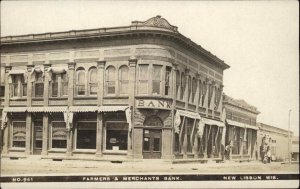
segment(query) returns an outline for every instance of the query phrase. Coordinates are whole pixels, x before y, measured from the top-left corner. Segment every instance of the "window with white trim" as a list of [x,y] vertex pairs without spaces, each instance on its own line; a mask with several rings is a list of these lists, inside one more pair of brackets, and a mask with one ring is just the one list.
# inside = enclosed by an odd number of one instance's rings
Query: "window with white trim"
[[12,83],[10,83],[10,87],[11,97],[18,97],[27,96],[27,83],[25,83],[24,76],[23,74],[17,74],[15,75],[11,75],[11,79]]
[[149,77],[148,73],[149,65],[145,65],[141,64],[139,65],[138,66],[139,70],[138,77],[139,75],[138,84],[138,93],[141,94],[147,95],[148,93],[148,85]]
[[160,65],[153,65],[152,80],[152,94],[155,95],[160,95],[161,93],[161,76],[162,66]]
[[80,96],[86,95],[86,76],[84,68],[78,68],[76,72],[77,77],[76,78],[76,93],[79,97]]
[[116,94],[116,70],[114,66],[108,66],[106,69],[106,93],[107,95],[111,95]]
[[12,124],[12,147],[15,148],[25,148],[26,140],[26,122],[24,121],[13,121]]
[[52,121],[51,134],[51,148],[53,149],[57,148],[61,149],[61,148],[63,149],[67,147],[67,136],[66,125],[64,121]]
[[66,73],[61,73],[63,74],[52,74],[52,85],[51,83],[52,94],[51,92],[52,97],[56,97],[67,96],[68,94],[68,78]]
[[105,147],[106,150],[119,151],[119,150],[122,151],[127,150],[128,140],[128,124],[125,122],[120,121],[116,121],[112,122],[108,121],[106,123],[106,131],[105,136],[106,140]]
[[76,142],[76,149],[96,149],[96,129],[97,123],[93,121],[79,121],[78,123],[77,121],[77,125]]
[[89,95],[97,95],[97,88],[98,90],[97,83],[97,69],[94,67],[92,67],[89,71]]
[[129,70],[128,66],[127,66],[124,65],[119,68],[119,92],[121,95],[128,94],[129,80]]

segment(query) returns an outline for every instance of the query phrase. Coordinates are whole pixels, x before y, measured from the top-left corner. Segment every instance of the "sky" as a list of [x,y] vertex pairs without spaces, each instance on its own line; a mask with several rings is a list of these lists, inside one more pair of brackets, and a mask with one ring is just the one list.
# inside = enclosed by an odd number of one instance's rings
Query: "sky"
[[64,31],[107,27],[126,26],[130,25],[132,21],[144,21],[159,14],[171,24],[177,26],[179,32],[226,62],[231,67],[224,71],[224,93],[236,99],[243,99],[257,108],[261,112],[258,117],[258,121],[267,124],[288,130],[289,110],[291,110],[290,119],[290,129],[299,137],[299,3],[295,1],[288,1],[178,1],[39,1],[1,1],[1,36]]

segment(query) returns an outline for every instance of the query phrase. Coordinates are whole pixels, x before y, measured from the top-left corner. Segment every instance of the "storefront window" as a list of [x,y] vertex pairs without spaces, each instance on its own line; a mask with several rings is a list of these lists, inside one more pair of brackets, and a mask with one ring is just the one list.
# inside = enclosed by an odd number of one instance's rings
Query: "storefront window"
[[77,71],[77,75],[76,86],[77,95],[83,95],[87,94],[85,92],[85,85],[86,81],[85,70],[83,68],[79,68]]
[[43,122],[39,120],[40,121],[34,121],[34,145],[35,149],[41,149],[42,147],[42,140],[43,126]]
[[79,149],[96,149],[96,122],[78,122],[77,129],[76,144],[76,148]]
[[12,125],[13,126],[12,133],[13,137],[12,138],[12,147],[21,148],[25,148],[26,134],[26,122],[24,121],[19,121],[17,122],[13,122]]
[[125,122],[107,122],[106,125],[106,150],[115,150],[113,151],[122,150],[127,150],[128,136],[128,124]]
[[35,97],[43,97],[44,88],[43,73],[41,72],[36,72],[35,85]]
[[146,65],[139,65],[139,76],[138,93],[141,94],[148,94],[148,78],[149,80],[148,73],[148,67],[150,66]]
[[59,122],[52,122],[52,134],[51,132],[52,139],[52,143],[51,147],[54,148],[66,148],[67,144],[67,135],[65,122],[61,122],[63,121]]
[[95,68],[91,68],[89,72],[89,95],[97,95],[97,69]]
[[119,70],[120,90],[120,94],[128,94],[129,76],[129,68],[126,66],[121,66]]
[[106,91],[108,95],[111,94],[115,94],[116,92],[116,77],[115,68],[113,66],[109,66],[106,70]]

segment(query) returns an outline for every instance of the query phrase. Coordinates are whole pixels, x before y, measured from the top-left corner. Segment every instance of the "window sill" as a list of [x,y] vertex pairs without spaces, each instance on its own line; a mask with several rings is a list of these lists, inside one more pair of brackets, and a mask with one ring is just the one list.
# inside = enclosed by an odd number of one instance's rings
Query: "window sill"
[[44,100],[44,97],[32,97],[32,100]]
[[72,152],[74,153],[92,153],[90,154],[95,153],[96,153],[96,149],[77,149]]
[[61,100],[59,99],[64,100],[68,99],[68,96],[62,96],[60,97],[49,97],[49,100]]
[[11,97],[10,100],[17,100],[15,101],[19,100],[21,101],[22,100],[27,100],[27,99],[26,95],[25,97]]
[[9,151],[20,152],[24,152],[25,151],[25,147],[23,148],[21,148],[13,147],[9,149]]
[[87,96],[81,95],[83,96],[75,96],[74,99],[95,99],[98,97],[96,96]]
[[52,152],[62,152],[63,153],[68,151],[65,149],[53,148],[47,151],[51,153]]
[[126,155],[127,154],[127,150],[106,150],[102,153],[105,154],[122,154]]
[[102,98],[107,99],[118,99],[116,98],[120,99],[121,98],[122,99],[126,99],[130,97],[127,95],[117,95],[119,96],[115,95],[107,95]]

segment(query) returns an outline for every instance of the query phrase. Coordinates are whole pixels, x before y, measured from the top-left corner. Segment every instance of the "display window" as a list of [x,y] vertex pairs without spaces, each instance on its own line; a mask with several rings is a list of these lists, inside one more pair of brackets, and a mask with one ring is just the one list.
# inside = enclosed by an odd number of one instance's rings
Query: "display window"
[[96,129],[97,123],[95,122],[91,122],[81,121],[77,123],[76,143],[76,149],[96,149]]
[[106,122],[106,137],[105,148],[106,150],[117,151],[123,151],[127,150],[128,140],[128,124],[125,122]]

